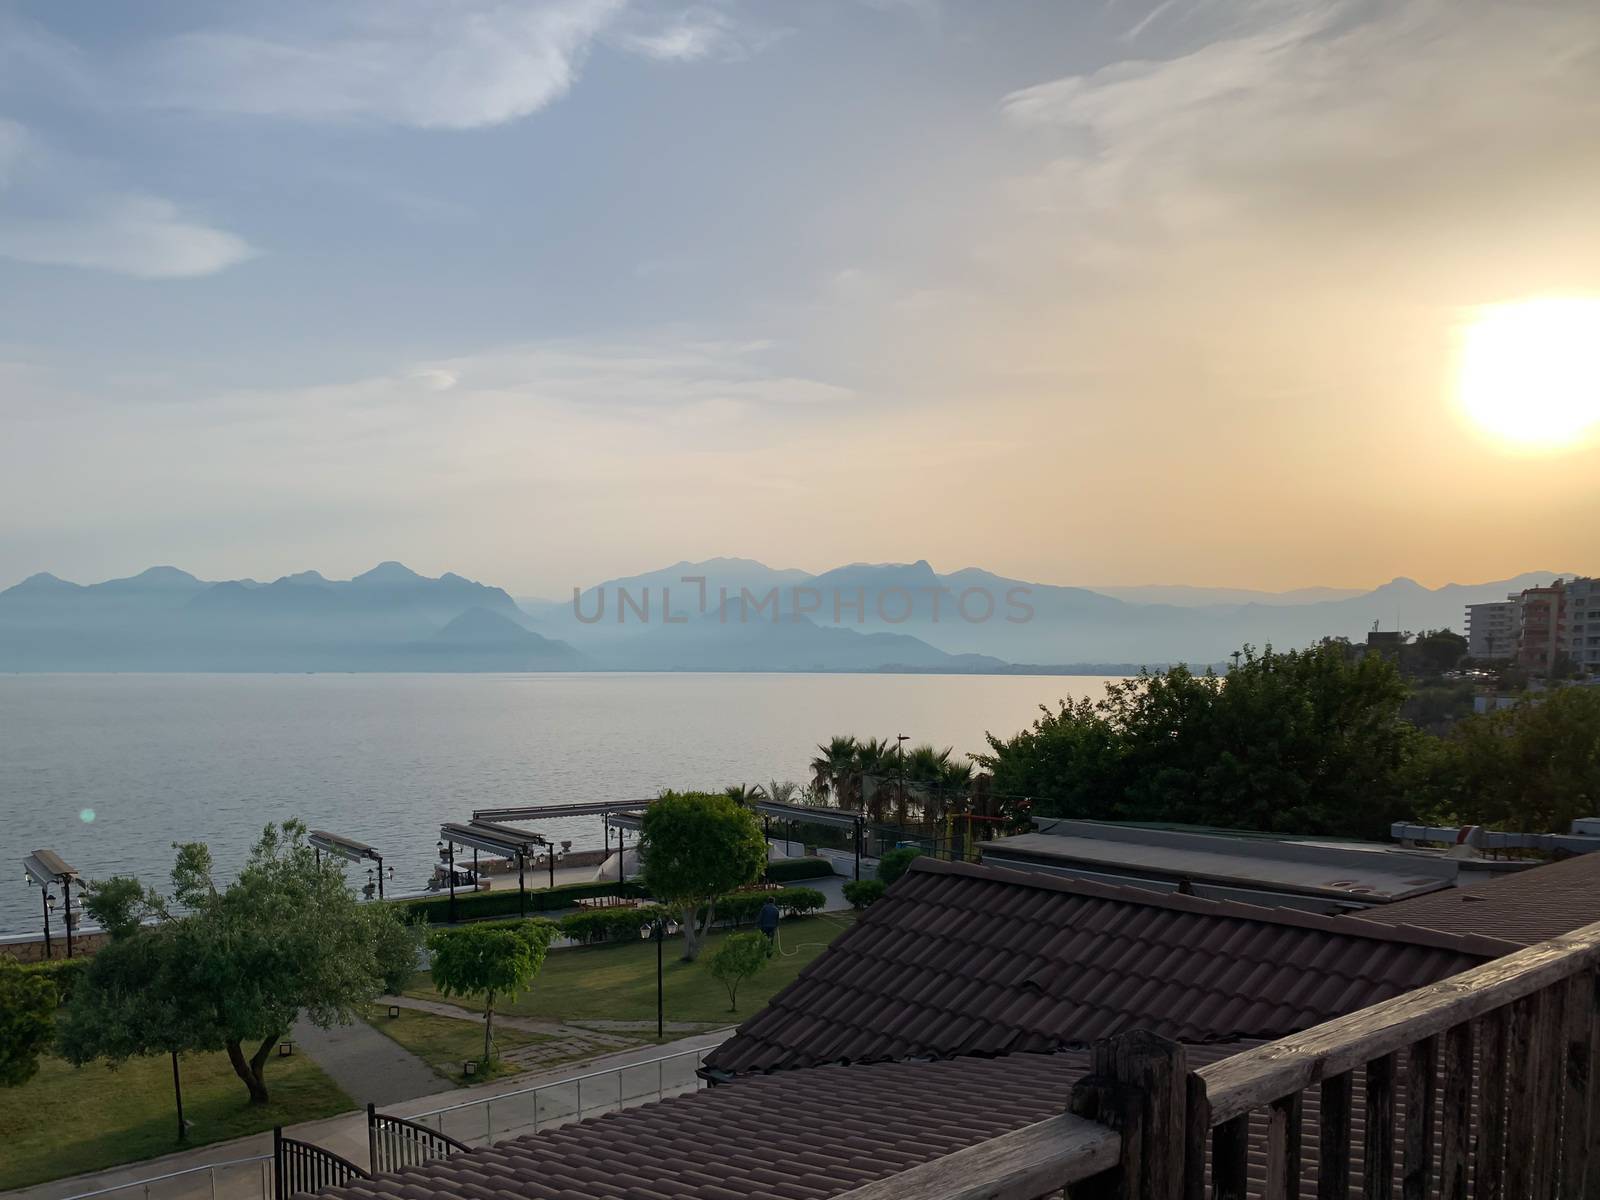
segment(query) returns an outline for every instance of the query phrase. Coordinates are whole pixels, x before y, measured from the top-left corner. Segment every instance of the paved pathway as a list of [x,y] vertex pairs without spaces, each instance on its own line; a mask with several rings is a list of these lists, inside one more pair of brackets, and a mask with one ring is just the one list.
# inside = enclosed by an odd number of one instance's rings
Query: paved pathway
[[369,1102],[384,1106],[438,1092],[448,1082],[432,1070],[426,1062],[360,1019],[349,1025],[337,1025],[325,1030],[303,1020],[295,1026],[292,1037],[296,1053],[306,1053],[362,1108]]

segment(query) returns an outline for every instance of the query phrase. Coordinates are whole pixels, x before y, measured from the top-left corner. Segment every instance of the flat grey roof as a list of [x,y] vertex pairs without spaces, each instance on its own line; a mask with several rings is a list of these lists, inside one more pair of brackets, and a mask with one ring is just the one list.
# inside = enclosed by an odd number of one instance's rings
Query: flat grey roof
[[1033,864],[1068,871],[1076,864],[1093,871],[1172,881],[1186,878],[1196,882],[1245,885],[1303,895],[1370,902],[1398,900],[1454,886],[1460,863],[1445,856],[1375,843],[1340,843],[1202,834],[1126,826],[1103,822],[1039,819],[1040,832],[1012,836],[983,844],[985,861],[1022,866]]

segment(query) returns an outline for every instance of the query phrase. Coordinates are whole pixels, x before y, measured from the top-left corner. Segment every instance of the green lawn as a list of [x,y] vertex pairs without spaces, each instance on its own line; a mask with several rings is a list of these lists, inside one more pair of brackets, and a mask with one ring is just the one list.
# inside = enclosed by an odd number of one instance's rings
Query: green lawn
[[329,1116],[355,1108],[354,1103],[312,1061],[300,1054],[272,1060],[265,1075],[272,1103],[258,1107],[249,1105],[245,1089],[222,1053],[183,1055],[181,1063],[185,1116],[191,1123],[187,1144],[177,1142],[170,1058],[133,1059],[114,1070],[99,1064],[76,1069],[59,1058],[43,1058],[39,1074],[22,1086],[0,1091],[0,1191],[108,1167],[289,1124]]
[[[457,1083],[467,1082],[463,1072],[463,1062],[469,1059],[479,1064],[470,1083],[513,1072],[517,1068],[501,1064],[488,1071],[482,1066],[483,1035],[482,1022],[454,1018],[402,1008],[399,1016],[373,1015],[368,1018],[371,1025],[429,1064],[435,1071]],[[510,1028],[497,1024],[494,1039],[497,1051],[502,1054],[520,1047],[552,1041],[553,1037]]]
[[[653,942],[634,941],[551,952],[532,988],[517,999],[498,1005],[501,1011],[526,1016],[567,1021],[600,1020],[654,1021],[656,1013],[656,949]],[[762,971],[740,986],[737,1012],[730,1012],[725,988],[708,974],[704,960],[726,934],[713,934],[699,962],[687,965],[678,959],[680,940],[670,938],[665,947],[664,995],[666,1020],[723,1024],[737,1022],[759,1010],[773,994],[792,981],[852,919],[852,914],[843,913],[786,921],[781,928],[781,949]],[[417,977],[407,995],[449,1003],[454,1002],[434,991],[425,972]]]

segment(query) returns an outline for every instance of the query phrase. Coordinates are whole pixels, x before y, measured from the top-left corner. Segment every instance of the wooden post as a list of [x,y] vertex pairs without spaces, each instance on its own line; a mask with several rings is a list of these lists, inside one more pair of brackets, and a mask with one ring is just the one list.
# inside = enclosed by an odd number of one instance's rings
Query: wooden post
[[[1560,1187],[1562,1195],[1569,1197],[1584,1196],[1588,1146],[1590,1078],[1593,1066],[1593,1046],[1591,1040],[1593,974],[1585,970],[1568,980],[1565,1002],[1565,1023],[1562,1048],[1563,1080]],[[1594,1174],[1595,1181],[1600,1184],[1600,1174]]]
[[1541,1013],[1540,1036],[1534,1048],[1538,1071],[1536,1095],[1538,1112],[1535,1119],[1534,1160],[1534,1196],[1539,1197],[1554,1197],[1559,1163],[1559,1135],[1564,1095],[1562,1078],[1565,1059],[1565,1001],[1567,990],[1564,982],[1547,987],[1540,995]]
[[1073,1088],[1070,1112],[1112,1126],[1122,1137],[1122,1158],[1118,1168],[1068,1188],[1072,1200],[1122,1198],[1137,1200],[1183,1200],[1185,1180],[1187,1073],[1185,1049],[1179,1044],[1140,1030],[1095,1043],[1092,1053],[1092,1073]]
[[1267,1136],[1266,1182],[1265,1200],[1298,1200],[1300,1183],[1302,1120],[1302,1099],[1299,1091],[1271,1103]]
[[1353,1073],[1346,1072],[1324,1079],[1321,1086],[1318,1179],[1318,1200],[1348,1200],[1351,1180],[1351,1156],[1350,1135],[1352,1119]]
[[1537,1085],[1538,1065],[1534,1059],[1537,1048],[1543,1040],[1538,1026],[1544,1006],[1540,1003],[1540,993],[1535,993],[1513,1003],[1507,1051],[1509,1119],[1507,1125],[1505,1195],[1515,1200],[1523,1200],[1531,1194],[1534,1175],[1535,1133],[1535,1113],[1538,1106]]
[[1502,1008],[1486,1013],[1479,1021],[1479,1127],[1474,1170],[1474,1200],[1504,1200],[1504,1150],[1507,1112],[1507,1069],[1506,1056],[1509,1039],[1509,1009]]
[[1192,1072],[1186,1077],[1186,1092],[1184,1170],[1184,1200],[1205,1200],[1205,1165],[1211,1128],[1209,1103],[1204,1080],[1197,1074]]
[[1433,1164],[1433,1125],[1439,1038],[1434,1036],[1422,1040],[1410,1047],[1407,1057],[1405,1109],[1405,1131],[1402,1191],[1403,1200],[1428,1200]]
[[1441,1121],[1442,1127],[1439,1190],[1440,1200],[1467,1200],[1472,1127],[1473,1035],[1472,1023],[1464,1022],[1447,1031],[1444,1041],[1444,1076]]
[[1393,1087],[1396,1055],[1388,1054],[1368,1062],[1366,1070],[1365,1109],[1365,1141],[1363,1159],[1363,1195],[1366,1200],[1391,1200],[1393,1192],[1394,1140]]
[[1246,1200],[1248,1184],[1248,1114],[1243,1114],[1215,1127],[1213,1134],[1212,1159],[1213,1200]]

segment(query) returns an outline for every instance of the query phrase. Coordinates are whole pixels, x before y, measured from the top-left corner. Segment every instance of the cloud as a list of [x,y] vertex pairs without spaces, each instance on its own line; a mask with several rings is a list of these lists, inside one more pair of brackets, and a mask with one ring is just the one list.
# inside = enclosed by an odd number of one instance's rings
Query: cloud
[[665,62],[741,56],[752,48],[725,12],[705,5],[670,12],[632,10],[626,0],[461,0],[444,6],[417,0],[368,0],[336,6],[300,1],[273,5],[248,28],[218,28],[181,33],[151,46],[136,70],[142,91],[156,105],[201,111],[248,114],[314,121],[372,121],[424,129],[467,129],[497,125],[531,115],[561,98],[573,87],[592,48],[603,37],[618,49]]
[[1207,5],[1229,32],[1170,59],[1124,61],[1013,92],[1001,104],[1010,123],[1057,138],[1057,158],[1022,191],[1026,204],[1086,223],[1078,231],[1127,246],[1220,233],[1270,233],[1287,225],[1303,231],[1324,222],[1344,230],[1388,234],[1397,223],[1448,222],[1496,197],[1534,191],[1557,200],[1597,167],[1594,129],[1600,116],[1600,8],[1574,0],[1536,0],[1511,6],[1490,0],[1415,0],[1403,5],[1375,5],[1357,0]]
[[256,252],[243,238],[188,216],[169,199],[104,185],[98,167],[40,144],[22,125],[0,118],[0,256],[29,263],[97,269],[144,278],[180,278],[210,275],[252,257]]

